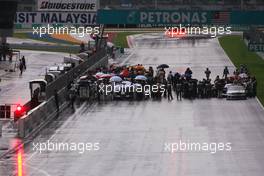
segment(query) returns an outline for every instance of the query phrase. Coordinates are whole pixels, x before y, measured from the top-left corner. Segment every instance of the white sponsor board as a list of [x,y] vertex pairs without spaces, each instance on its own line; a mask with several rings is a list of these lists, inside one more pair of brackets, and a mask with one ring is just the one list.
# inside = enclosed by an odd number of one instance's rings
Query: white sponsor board
[[96,13],[90,12],[92,13],[86,12],[16,12],[15,24],[71,24],[90,25],[95,25],[96,23]]
[[99,0],[38,0],[38,10],[41,11],[68,11],[66,12],[72,11],[76,11],[81,12],[79,11],[92,12],[96,12],[99,7]]

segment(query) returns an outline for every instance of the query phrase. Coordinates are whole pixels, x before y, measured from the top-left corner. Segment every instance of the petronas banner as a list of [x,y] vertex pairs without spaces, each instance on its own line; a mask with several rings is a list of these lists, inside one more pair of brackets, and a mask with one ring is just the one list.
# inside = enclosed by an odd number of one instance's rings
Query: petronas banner
[[227,24],[250,25],[254,24],[256,25],[260,25],[264,24],[264,11],[231,11],[233,12],[227,11],[186,11],[164,10],[98,10],[97,23],[102,24],[172,24]]

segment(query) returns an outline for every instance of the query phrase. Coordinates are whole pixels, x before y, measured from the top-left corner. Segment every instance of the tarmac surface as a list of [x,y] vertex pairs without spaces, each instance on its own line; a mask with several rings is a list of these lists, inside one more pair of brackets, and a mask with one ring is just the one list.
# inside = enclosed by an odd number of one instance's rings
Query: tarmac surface
[[[0,105],[11,105],[11,118],[13,118],[14,111],[18,103],[22,105],[30,100],[30,96],[29,81],[35,79],[42,78],[43,80],[47,67],[56,64],[54,63],[59,63],[63,62],[63,57],[68,55],[64,53],[48,52],[41,52],[25,50],[21,50],[20,53],[21,57],[25,55],[27,68],[23,73],[21,77],[19,69],[15,67],[19,64],[18,57],[14,56],[12,62],[6,61],[0,61],[0,80],[1,78],[0,87]],[[2,123],[2,137],[0,137],[0,156],[13,146],[13,142],[16,141],[16,137],[17,131],[14,127],[15,127],[13,121],[10,119],[1,119],[0,123]],[[5,167],[0,167],[0,176],[5,175],[1,173]],[[18,42],[21,40],[13,39],[14,42]],[[9,72],[10,69],[16,70],[13,72]]]
[[[147,176],[257,176],[262,176],[264,172],[263,164],[264,160],[264,110],[255,98],[242,101],[227,101],[223,99],[203,99],[189,100],[183,99],[182,101],[162,99],[161,101],[118,101],[95,103],[80,103],[74,112],[68,110],[63,113],[38,136],[29,146],[25,147],[23,156],[13,155],[4,160],[0,161],[0,175],[11,175],[15,173],[18,161],[23,160],[23,166],[19,168],[24,170],[23,176]],[[207,66],[211,69],[213,79],[217,74],[221,75],[224,66],[229,66],[231,72],[233,66],[216,39],[207,39],[196,41],[185,41],[165,38],[160,34],[145,34],[133,37],[135,45],[132,54],[122,62],[128,64],[142,64],[146,66],[156,66],[165,63],[170,65],[168,70],[183,72],[189,66],[194,72],[193,76],[200,79],[204,77],[204,71]],[[166,150],[165,143],[179,143],[180,141],[187,142],[208,143],[231,143],[231,151],[218,151],[214,154],[209,151],[176,151],[172,153]],[[99,143],[99,148],[93,147],[81,154],[80,148],[70,151],[62,150],[44,151],[40,152],[33,148],[38,143],[48,141],[55,144],[60,143]]]
[[[13,58],[13,62],[9,64],[9,61],[0,61],[0,76],[1,80],[0,85],[0,104],[23,104],[29,101],[30,99],[29,81],[35,79],[42,78],[43,80],[46,70],[46,68],[57,63],[63,63],[63,57],[69,55],[64,53],[48,52],[40,52],[36,51],[22,50],[20,54],[21,56],[25,56],[27,68],[20,77],[20,72],[18,68],[15,67],[15,63],[17,66],[19,63],[18,58],[16,61],[16,57]],[[16,72],[8,72],[4,71],[7,67],[10,69],[16,69]]]

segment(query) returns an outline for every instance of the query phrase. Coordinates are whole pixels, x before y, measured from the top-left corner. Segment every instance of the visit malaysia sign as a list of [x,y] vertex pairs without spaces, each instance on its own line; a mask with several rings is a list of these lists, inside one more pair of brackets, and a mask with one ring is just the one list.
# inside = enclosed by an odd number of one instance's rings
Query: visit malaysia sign
[[88,12],[17,12],[15,18],[15,24],[70,24],[89,25],[95,25],[96,23],[96,13]]

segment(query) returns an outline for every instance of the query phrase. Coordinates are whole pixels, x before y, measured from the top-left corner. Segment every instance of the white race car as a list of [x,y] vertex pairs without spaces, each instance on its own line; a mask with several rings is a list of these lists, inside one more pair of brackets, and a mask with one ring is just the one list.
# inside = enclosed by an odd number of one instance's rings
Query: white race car
[[235,84],[232,84],[227,86],[226,96],[227,100],[236,99],[246,99],[246,90],[244,86]]

